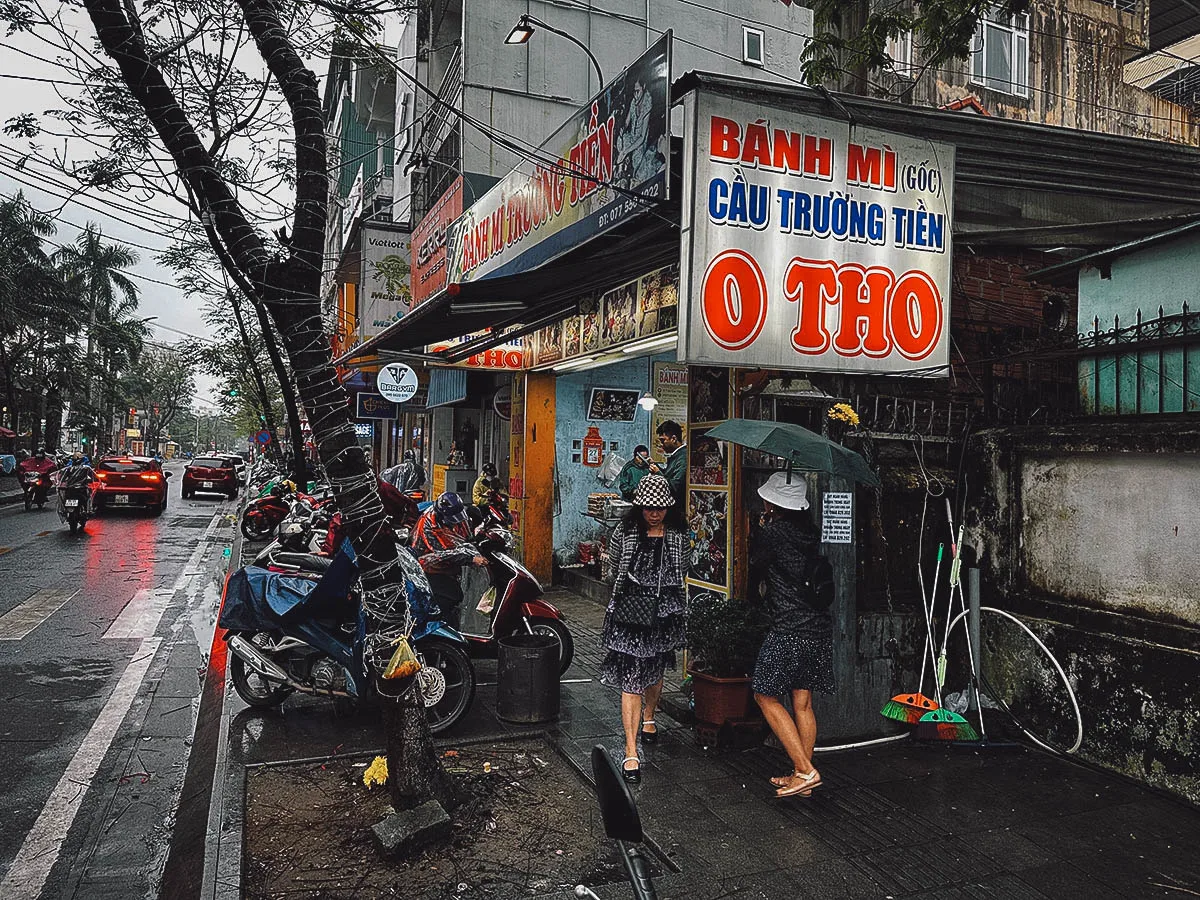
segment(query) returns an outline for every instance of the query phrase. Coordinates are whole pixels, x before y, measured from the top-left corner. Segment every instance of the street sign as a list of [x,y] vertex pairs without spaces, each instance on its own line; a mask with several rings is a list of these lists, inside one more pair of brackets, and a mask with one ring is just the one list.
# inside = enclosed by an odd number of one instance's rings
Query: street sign
[[265,445],[270,442],[271,438],[270,432],[264,429],[258,432],[254,435],[254,439],[257,443]]
[[377,377],[377,390],[388,400],[395,403],[403,403],[411,399],[416,393],[418,386],[418,380],[415,371],[408,365],[401,363],[390,363],[381,367]]
[[383,419],[390,420],[398,418],[398,411],[396,405],[378,393],[370,392],[358,392],[356,396],[356,419]]

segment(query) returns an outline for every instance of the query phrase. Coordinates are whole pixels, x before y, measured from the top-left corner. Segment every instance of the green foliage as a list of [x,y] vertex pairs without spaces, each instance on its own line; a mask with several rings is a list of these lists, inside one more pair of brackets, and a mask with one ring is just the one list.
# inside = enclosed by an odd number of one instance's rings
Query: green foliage
[[715,677],[740,677],[748,674],[756,657],[763,638],[763,629],[756,621],[752,609],[742,600],[728,597],[712,592],[703,592],[693,597],[689,605],[687,636],[688,649],[693,655],[692,666],[698,670]]
[[972,39],[982,15],[990,10],[999,16],[1027,11],[1029,0],[927,0],[919,4],[906,0],[883,2],[832,0],[810,0],[805,4],[814,10],[814,35],[803,53],[801,68],[806,81],[811,84],[836,84],[845,80],[844,76],[861,76],[890,69],[892,62],[887,50],[888,40],[912,32],[914,51],[924,69],[936,69],[950,60],[964,58],[970,53]]

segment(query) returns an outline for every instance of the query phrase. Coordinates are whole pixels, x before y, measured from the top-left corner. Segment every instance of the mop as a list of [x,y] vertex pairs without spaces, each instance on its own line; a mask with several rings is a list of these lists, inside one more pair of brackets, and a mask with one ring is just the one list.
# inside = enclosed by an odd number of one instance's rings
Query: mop
[[947,662],[947,649],[950,625],[953,614],[953,601],[956,588],[961,593],[960,580],[961,558],[960,553],[964,529],[960,526],[955,542],[952,523],[951,526],[952,536],[949,598],[947,603],[946,624],[942,644],[935,667],[935,690],[938,708],[922,716],[917,724],[917,737],[922,739],[972,741],[979,740],[978,735],[972,726],[960,715],[943,707],[942,689],[944,685]]
[[936,598],[937,584],[943,557],[944,545],[939,543],[932,597],[926,590],[922,570],[918,560],[918,573],[925,616],[926,638],[922,652],[922,660],[917,692],[899,694],[890,699],[881,710],[882,716],[908,724],[916,724],[924,714],[939,709],[939,703],[921,693],[923,688],[927,662],[932,659],[934,650],[932,632],[932,608]]

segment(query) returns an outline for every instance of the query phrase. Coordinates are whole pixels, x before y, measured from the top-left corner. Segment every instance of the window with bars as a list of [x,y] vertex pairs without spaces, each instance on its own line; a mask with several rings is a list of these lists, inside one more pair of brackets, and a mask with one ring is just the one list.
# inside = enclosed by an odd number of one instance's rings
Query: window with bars
[[891,69],[897,75],[903,77],[912,77],[915,73],[912,56],[912,31],[907,31],[888,38],[886,46],[887,53],[892,62]]
[[1029,18],[1027,14],[1005,16],[988,12],[980,21],[973,39],[971,51],[971,81],[993,90],[1022,97],[1029,96]]

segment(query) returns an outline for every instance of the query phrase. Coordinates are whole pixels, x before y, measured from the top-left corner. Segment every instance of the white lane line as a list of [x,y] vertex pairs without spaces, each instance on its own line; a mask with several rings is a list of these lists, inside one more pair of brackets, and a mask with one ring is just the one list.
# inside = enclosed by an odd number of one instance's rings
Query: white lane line
[[142,641],[137,654],[126,669],[109,699],[73,757],[15,858],[0,888],[0,896],[8,900],[37,900],[54,865],[85,795],[120,726],[128,712],[160,644],[160,639],[151,637]]
[[29,634],[56,612],[80,591],[77,589],[42,589],[0,618],[0,640],[9,641],[20,641]]
[[198,567],[209,545],[211,537],[222,517],[218,514],[213,517],[172,587],[152,591],[147,589],[139,590],[127,604],[105,633],[102,639],[144,639],[154,635],[163,616],[175,595],[186,587],[190,587],[189,581],[195,576],[207,574]]

